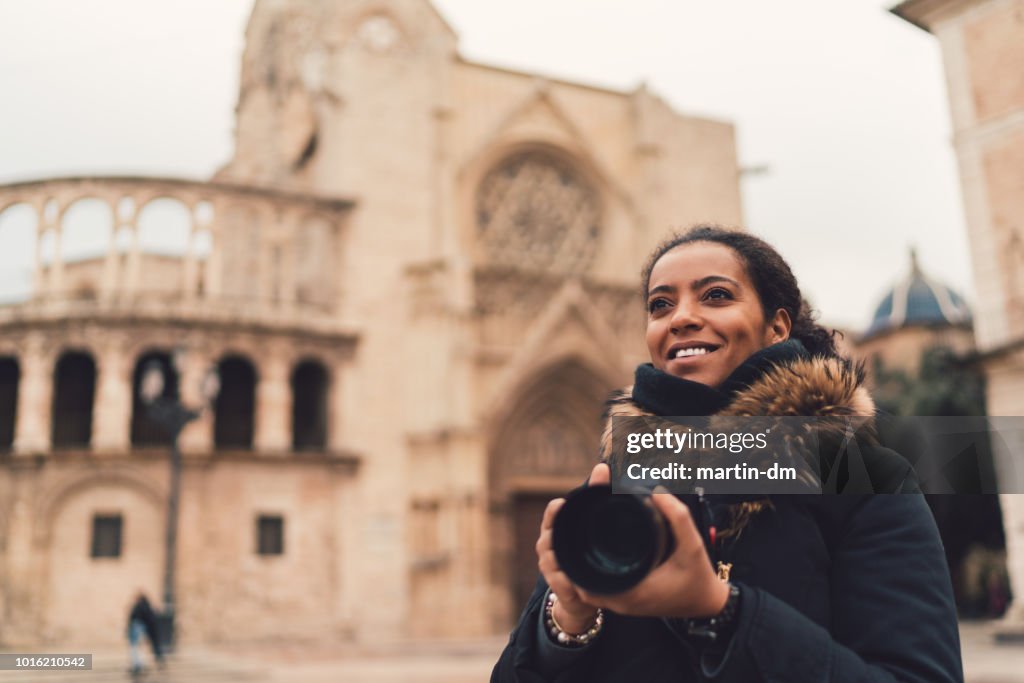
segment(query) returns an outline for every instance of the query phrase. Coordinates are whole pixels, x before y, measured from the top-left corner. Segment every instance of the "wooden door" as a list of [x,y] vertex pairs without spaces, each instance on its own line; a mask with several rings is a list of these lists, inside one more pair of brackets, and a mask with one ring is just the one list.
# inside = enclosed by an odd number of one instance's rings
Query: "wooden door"
[[514,543],[512,567],[512,589],[514,600],[513,611],[517,619],[533,590],[540,575],[537,566],[537,557],[535,548],[544,511],[549,501],[556,496],[546,493],[518,493],[513,496],[513,525]]

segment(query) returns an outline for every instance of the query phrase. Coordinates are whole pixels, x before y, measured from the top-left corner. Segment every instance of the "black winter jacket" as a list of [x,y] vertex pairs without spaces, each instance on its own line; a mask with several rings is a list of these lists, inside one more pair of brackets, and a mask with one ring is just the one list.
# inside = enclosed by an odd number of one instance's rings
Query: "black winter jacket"
[[[936,526],[907,462],[890,450],[868,444],[862,451],[871,476],[872,490],[891,493],[868,495],[777,495],[737,536],[722,542],[718,555],[732,564],[731,581],[740,587],[742,596],[738,624],[724,655],[705,652],[681,635],[668,619],[627,617],[608,613],[600,637],[571,656],[571,663],[553,673],[539,661],[537,639],[545,636],[537,626],[547,586],[540,580],[491,676],[492,683],[639,681],[653,682],[720,681],[724,683],[873,682],[942,683],[963,680],[957,621],[949,576]],[[727,380],[725,396],[641,367],[636,385],[611,401],[611,413],[678,415],[696,415],[694,401],[715,413],[820,415],[837,406],[856,414],[873,409],[858,372],[840,360],[809,359],[805,352],[791,344],[756,354]],[[779,408],[779,398],[789,396],[795,404]],[[725,503],[716,503],[716,518],[723,518]]]

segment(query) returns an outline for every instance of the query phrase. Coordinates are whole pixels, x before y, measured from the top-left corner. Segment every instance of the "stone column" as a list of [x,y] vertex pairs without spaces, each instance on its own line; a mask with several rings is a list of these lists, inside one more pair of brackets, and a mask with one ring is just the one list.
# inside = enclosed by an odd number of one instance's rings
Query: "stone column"
[[112,229],[108,246],[104,259],[104,266],[99,295],[102,300],[109,301],[115,298],[119,289],[118,284],[121,261],[118,246],[118,238],[121,228],[122,220],[119,202],[115,196],[108,199],[113,219]]
[[256,389],[255,430],[255,448],[259,453],[281,455],[291,451],[291,427],[292,399],[289,374],[290,368],[289,360],[282,348],[274,346],[270,350],[266,357],[261,360],[257,370],[258,382]]
[[14,452],[19,455],[45,453],[50,450],[53,379],[54,365],[52,355],[46,347],[41,334],[37,333],[27,337],[24,349],[19,358],[21,375],[19,385],[14,448]]
[[202,262],[203,298],[213,300],[218,299],[223,292],[222,279],[221,245],[223,241],[224,220],[226,208],[224,194],[217,194],[209,199],[210,214],[209,219],[203,223],[203,229],[208,236],[209,243],[205,257]]
[[[996,450],[999,483],[1001,491],[1000,502],[1005,539],[1006,563],[1012,601],[1003,618],[996,624],[995,635],[997,639],[1024,644],[1024,493],[1024,466],[1017,457],[1024,449],[1024,440],[1019,433],[1006,429]],[[1005,415],[1021,415],[1022,405],[1017,398],[1020,384],[1024,383],[1023,376],[1009,377],[1010,372],[1004,369],[1000,376],[989,375],[991,388],[989,410],[994,413]],[[1000,400],[1000,389],[1005,391]]]
[[37,214],[37,223],[36,227],[33,254],[33,266],[32,297],[38,297],[46,293],[47,281],[45,275],[45,270],[42,257],[42,237],[45,231],[45,227],[47,223],[44,215],[46,208],[46,202],[45,200],[35,206]]
[[1007,568],[1011,583],[1010,587],[1014,597],[1010,607],[1000,625],[1002,631],[1024,640],[1024,495],[1013,493],[1000,496],[1006,542],[1007,560]]
[[57,207],[56,217],[47,217],[48,211],[44,210],[44,224],[43,235],[51,230],[54,237],[52,261],[49,265],[47,290],[52,295],[60,295],[62,291],[63,272],[62,237],[62,229],[61,224],[64,211],[64,207]]
[[210,226],[210,250],[202,264],[203,272],[203,297],[207,299],[218,299],[222,293],[222,272],[219,231]]
[[455,613],[466,615],[474,614],[461,627],[465,635],[493,634],[492,618],[482,610],[475,610],[472,605],[487,604],[491,597],[491,576],[488,569],[494,541],[491,537],[487,473],[488,455],[485,435],[477,430],[458,433],[449,443],[449,459],[453,481],[453,502],[458,512],[457,552],[454,565],[459,590],[450,595]]
[[350,382],[347,373],[348,363],[335,361],[332,366],[328,369],[329,383],[327,390],[327,451],[332,452],[339,452],[345,450],[348,433],[347,419],[349,415],[349,407],[357,404],[353,395],[349,401]]
[[124,356],[123,345],[110,339],[97,363],[97,378],[92,427],[92,450],[122,452],[130,450],[130,429],[133,403],[132,398],[132,360]]
[[5,563],[4,572],[5,612],[4,639],[7,646],[38,644],[40,639],[39,627],[42,620],[41,597],[36,590],[40,561],[40,549],[34,546],[33,539],[36,524],[40,524],[42,520],[35,519],[32,513],[32,492],[36,477],[26,473],[16,478],[5,544],[5,552],[0,557]]
[[141,277],[141,255],[139,242],[138,227],[136,218],[134,214],[130,222],[124,226],[130,230],[131,237],[131,241],[125,261],[125,273],[121,282],[122,292],[132,297],[137,294],[139,288]]
[[[185,406],[197,409],[205,405],[202,392],[203,380],[213,364],[210,355],[193,351],[185,356],[179,378],[179,395]],[[211,408],[203,411],[202,415],[185,427],[179,438],[179,447],[184,454],[208,454],[213,452],[213,412]]]
[[[1019,456],[1024,450],[1024,438],[1018,430],[1011,429],[1005,418],[995,417],[992,424],[1001,433],[992,440],[1000,492],[1000,502],[1005,541],[1007,571],[1013,600],[1003,619],[997,622],[995,632],[996,638],[1017,642],[1024,642],[1024,492],[1024,465]],[[1020,391],[1024,383],[1024,354],[1017,353],[1010,361],[986,367],[988,412],[993,415],[1012,416],[1024,415],[1024,394]]]
[[199,264],[196,255],[196,238],[198,231],[197,207],[193,206],[190,210],[190,226],[188,244],[182,267],[182,294],[185,301],[196,297],[199,272]]

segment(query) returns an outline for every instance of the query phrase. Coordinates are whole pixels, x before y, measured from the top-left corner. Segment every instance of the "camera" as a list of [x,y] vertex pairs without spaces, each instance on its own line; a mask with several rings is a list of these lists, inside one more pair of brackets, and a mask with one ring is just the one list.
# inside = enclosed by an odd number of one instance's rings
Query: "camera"
[[[570,493],[554,521],[552,532],[552,545],[560,568],[577,585],[587,591],[598,594],[612,594],[624,592],[637,584],[674,551],[675,541],[670,525],[654,504],[650,494],[644,491],[614,493],[610,485],[597,485],[578,489]],[[708,534],[710,508],[700,495],[679,496],[689,507],[706,546],[711,546]]]

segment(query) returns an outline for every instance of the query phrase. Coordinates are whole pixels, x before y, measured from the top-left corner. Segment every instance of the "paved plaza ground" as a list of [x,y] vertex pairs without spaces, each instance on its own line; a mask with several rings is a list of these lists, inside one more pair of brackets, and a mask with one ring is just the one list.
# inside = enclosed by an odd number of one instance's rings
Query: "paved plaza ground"
[[[172,656],[165,670],[149,670],[136,679],[139,683],[212,683],[241,681],[249,683],[474,683],[487,681],[493,663],[504,644],[503,640],[412,644],[406,647],[344,652],[324,648],[271,646],[239,648],[191,648]],[[983,623],[967,623],[961,629],[967,683],[1024,683],[1024,644],[997,644],[992,637],[992,625]],[[94,649],[94,670],[78,672],[20,672],[0,671],[0,683],[117,683],[134,681],[127,671],[127,651]]]

